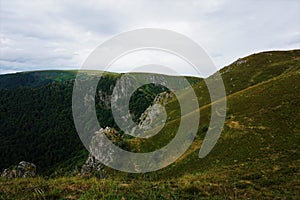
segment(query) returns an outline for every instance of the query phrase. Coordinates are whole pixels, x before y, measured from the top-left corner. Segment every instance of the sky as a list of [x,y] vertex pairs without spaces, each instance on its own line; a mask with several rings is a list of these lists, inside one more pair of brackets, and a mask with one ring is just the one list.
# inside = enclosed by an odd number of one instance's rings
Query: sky
[[[45,0],[41,1],[35,0],[30,1],[0,0],[0,74],[24,71],[54,69],[79,69],[92,51],[99,45],[112,37],[124,32],[140,28],[158,28],[171,30],[185,35],[201,46],[219,69],[233,62],[239,58],[262,51],[300,49],[300,0],[216,0],[212,1],[190,0],[185,1],[177,0],[119,0],[101,1],[97,0],[85,1]],[[172,65],[176,66],[180,73],[193,75],[193,71],[187,68],[183,62],[164,53],[140,52],[135,55],[131,55],[117,62],[111,71],[125,71],[134,65],[142,64],[148,61]]]

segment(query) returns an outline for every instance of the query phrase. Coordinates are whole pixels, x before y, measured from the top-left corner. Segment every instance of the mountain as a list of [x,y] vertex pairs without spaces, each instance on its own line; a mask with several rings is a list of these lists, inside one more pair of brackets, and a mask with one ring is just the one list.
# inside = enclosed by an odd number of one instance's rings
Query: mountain
[[[109,168],[105,168],[108,178],[99,182],[92,178],[85,180],[70,173],[82,165],[87,157],[87,153],[77,135],[73,123],[71,105],[72,88],[75,75],[75,71],[41,72],[34,72],[0,76],[0,131],[0,163],[2,169],[23,160],[37,163],[38,171],[44,178],[30,180],[31,185],[35,185],[39,192],[31,193],[33,187],[29,185],[23,180],[0,181],[0,191],[6,191],[2,198],[20,197],[21,191],[30,197],[34,195],[47,198],[66,198],[70,197],[88,199],[93,198],[124,199],[181,199],[216,198],[293,199],[299,198],[300,160],[299,150],[300,132],[300,83],[300,50],[273,51],[254,54],[240,59],[220,70],[227,94],[227,114],[221,137],[209,155],[202,159],[197,156],[209,124],[211,115],[210,106],[216,102],[211,102],[207,88],[203,79],[188,78],[197,96],[201,118],[196,139],[186,153],[175,162],[162,170],[141,174],[130,174],[117,171]],[[155,150],[167,144],[175,136],[180,120],[180,111],[178,102],[174,96],[165,106],[168,114],[168,121],[160,133],[148,139],[124,138],[124,144],[131,152],[147,152]],[[110,106],[107,102],[111,94],[111,87],[120,75],[108,73],[100,84],[96,107],[107,112],[97,113],[99,121],[106,126],[117,128],[110,113]],[[135,120],[151,105],[157,94],[168,89],[161,86],[147,85],[134,94],[130,103],[132,115]],[[16,182],[19,186],[7,186]],[[87,72],[87,78],[92,76]],[[52,177],[48,180],[45,175]]]
[[[55,171],[57,173],[59,167],[63,171],[67,171],[81,167],[87,156],[87,152],[81,142],[76,131],[73,120],[72,111],[72,90],[77,71],[40,71],[38,72],[27,72],[4,75],[0,75],[0,91],[1,97],[0,114],[1,118],[0,129],[0,136],[1,140],[0,151],[0,169],[2,170],[22,160],[26,160],[37,164],[39,174],[48,175]],[[104,73],[104,76],[100,79],[96,96],[96,102],[97,116],[100,123],[104,128],[108,126],[117,128],[110,109],[110,100],[113,88],[120,74],[110,73]],[[157,94],[167,90],[162,86],[156,86],[153,84],[149,84],[142,87],[134,93],[131,99],[130,107],[132,117],[137,121],[146,108],[150,106]],[[98,76],[94,71],[82,71],[83,77],[92,79]],[[189,79],[192,84],[196,83],[199,79],[190,77]],[[129,82],[123,85],[127,85],[132,84]]]

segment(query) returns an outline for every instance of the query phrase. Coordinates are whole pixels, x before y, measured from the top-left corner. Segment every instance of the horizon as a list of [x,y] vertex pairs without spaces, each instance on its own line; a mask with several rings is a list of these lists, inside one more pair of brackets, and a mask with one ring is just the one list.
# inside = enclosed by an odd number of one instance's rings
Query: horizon
[[[80,70],[82,69],[72,68],[68,69],[50,68],[45,68],[43,69],[30,70],[20,71],[14,71],[3,73],[2,74],[0,70],[0,76],[3,75],[15,74],[22,73],[38,72],[51,71],[95,71],[102,71],[100,70],[88,69]],[[172,76],[182,76],[191,77],[206,78],[214,74],[210,74],[206,76],[195,76],[195,74],[173,74],[161,73],[149,70],[150,71],[115,71],[108,70],[102,72],[117,73],[121,74],[124,73],[145,73],[160,74]],[[294,48],[296,49],[278,50],[273,50],[257,52],[252,53],[243,57],[238,58],[235,60],[234,60],[227,65],[221,67],[217,66],[217,70],[216,72],[232,64],[238,60],[246,57],[261,53],[275,52],[294,51],[300,50],[300,48]]]

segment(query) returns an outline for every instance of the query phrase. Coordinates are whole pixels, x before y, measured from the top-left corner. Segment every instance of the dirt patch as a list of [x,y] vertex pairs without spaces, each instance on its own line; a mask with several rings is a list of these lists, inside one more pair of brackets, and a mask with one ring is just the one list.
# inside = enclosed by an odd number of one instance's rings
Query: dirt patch
[[245,126],[240,124],[238,121],[232,121],[234,120],[226,122],[226,124],[229,128],[238,129],[244,129],[245,127]]

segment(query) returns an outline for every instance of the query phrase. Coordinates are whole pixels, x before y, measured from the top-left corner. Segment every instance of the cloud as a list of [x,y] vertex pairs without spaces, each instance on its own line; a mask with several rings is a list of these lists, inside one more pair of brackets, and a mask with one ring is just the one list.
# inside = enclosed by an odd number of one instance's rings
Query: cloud
[[[296,0],[287,1],[283,0],[272,1],[268,0],[257,1],[253,0],[243,1],[236,0],[230,1],[223,0],[209,1],[192,0],[188,1],[148,1],[144,0],[128,1],[98,1],[94,0],[88,1],[23,1],[12,0],[8,1],[0,1],[0,73],[6,73],[12,71],[19,71],[41,69],[70,69],[79,68],[92,50],[101,43],[113,36],[122,32],[139,28],[148,27],[170,29],[186,35],[201,45],[211,57],[218,68],[231,63],[238,58],[256,52],[268,50],[299,48],[299,41],[300,31],[299,18],[300,2]],[[128,59],[127,64],[123,62],[124,67],[130,69],[132,59]],[[158,63],[163,60],[163,56],[155,58]]]

